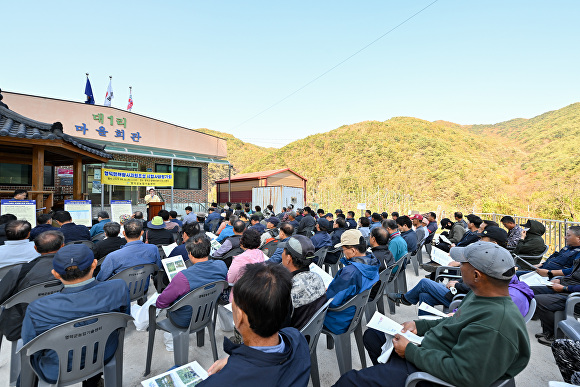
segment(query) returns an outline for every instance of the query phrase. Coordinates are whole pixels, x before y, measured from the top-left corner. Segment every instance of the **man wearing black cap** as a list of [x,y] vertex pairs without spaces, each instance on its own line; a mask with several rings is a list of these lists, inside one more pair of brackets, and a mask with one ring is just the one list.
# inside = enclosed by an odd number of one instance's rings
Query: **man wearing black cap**
[[317,250],[323,247],[331,247],[332,243],[331,238],[328,232],[330,229],[330,223],[325,218],[321,218],[317,220],[316,229],[316,233],[312,236],[311,240],[314,246],[315,250]]
[[279,233],[278,228],[280,221],[277,217],[273,216],[266,220],[266,229],[262,235],[261,236],[261,245],[263,245],[273,239],[277,237]]
[[283,250],[281,264],[289,270],[292,276],[292,287],[291,294],[293,307],[288,325],[301,330],[304,326],[326,301],[326,291],[324,283],[321,277],[317,273],[310,272],[309,267],[312,262],[314,254],[314,247],[310,239],[301,235],[297,235],[288,239]]
[[451,257],[461,263],[462,280],[473,290],[464,299],[460,309],[451,317],[435,320],[420,320],[404,322],[403,332],[408,331],[423,337],[421,347],[417,346],[399,334],[392,338],[394,352],[384,365],[377,362],[387,338],[384,333],[370,328],[365,332],[364,342],[374,366],[360,371],[350,371],[341,377],[335,386],[360,386],[364,385],[403,386],[408,375],[413,372],[424,371],[456,386],[487,387],[497,380],[513,378],[526,367],[530,357],[530,344],[524,320],[519,311],[509,296],[508,285],[515,272],[513,257],[507,250],[491,242],[478,242],[463,248],[451,248]]
[[[101,282],[93,278],[93,272],[97,265],[92,252],[87,246],[81,244],[64,246],[54,256],[52,273],[55,278],[62,281],[64,288],[60,292],[43,297],[29,304],[23,321],[22,332],[22,339],[24,344],[51,328],[76,319],[102,313],[115,312],[130,313],[130,300],[129,291],[125,282],[119,279]],[[59,359],[54,351],[43,351],[33,355],[33,366],[43,379],[52,384],[56,383],[59,371]],[[105,351],[105,363],[112,359],[117,347],[116,332],[108,340]],[[82,386],[96,386],[100,378],[100,374],[84,382]]]

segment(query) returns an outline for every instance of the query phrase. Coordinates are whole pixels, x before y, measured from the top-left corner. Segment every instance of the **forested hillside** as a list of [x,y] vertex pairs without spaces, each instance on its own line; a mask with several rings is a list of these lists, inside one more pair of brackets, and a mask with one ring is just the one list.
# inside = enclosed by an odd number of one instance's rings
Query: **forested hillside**
[[[580,211],[580,187],[574,179],[580,165],[580,159],[575,151],[580,143],[580,102],[556,111],[549,112],[528,120],[516,119],[493,125],[463,126],[444,121],[431,122],[409,117],[396,117],[384,122],[368,121],[341,127],[334,130],[295,141],[279,149],[259,147],[242,141],[228,134],[207,130],[202,130],[224,138],[228,141],[228,158],[234,166],[236,173],[288,167],[308,178],[308,201],[325,208],[356,208],[356,203],[365,202],[372,210],[405,211],[412,209],[423,211],[441,209],[448,213],[455,210],[503,213],[574,219]],[[227,176],[227,169],[212,167],[212,179]]]

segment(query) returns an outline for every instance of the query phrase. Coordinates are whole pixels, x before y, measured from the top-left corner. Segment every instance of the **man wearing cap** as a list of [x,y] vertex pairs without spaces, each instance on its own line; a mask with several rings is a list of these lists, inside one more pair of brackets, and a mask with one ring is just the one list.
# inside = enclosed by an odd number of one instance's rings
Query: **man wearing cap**
[[[367,246],[365,240],[359,230],[347,230],[342,234],[340,243],[335,246],[335,248],[342,247],[344,258],[340,259],[344,267],[340,269],[328,287],[326,294],[327,299],[333,299],[329,308],[339,307],[358,294],[372,287],[379,280],[379,263],[372,253],[367,252]],[[324,321],[324,326],[331,331],[336,334],[344,333],[348,327],[354,315],[354,308],[349,308],[341,312],[328,312]]]
[[[119,279],[101,282],[93,278],[93,272],[97,265],[92,252],[87,246],[80,244],[64,246],[54,256],[52,274],[65,285],[60,292],[45,296],[30,303],[26,311],[22,327],[22,339],[25,344],[51,328],[76,319],[102,313],[115,312],[130,313],[130,300],[129,291],[125,282]],[[59,360],[55,352],[51,350],[45,350],[32,355],[32,364],[36,371],[48,382],[54,384],[58,378],[59,368]],[[105,363],[112,359],[117,347],[117,333],[113,333],[107,342],[105,350]],[[96,386],[100,378],[100,374],[84,382],[82,386]]]
[[278,228],[280,221],[276,216],[272,216],[266,220],[266,228],[265,232],[261,235],[261,245],[263,245],[271,240],[272,240],[277,237],[279,233]]
[[310,272],[309,267],[312,262],[314,254],[314,247],[309,238],[301,235],[296,235],[288,239],[284,246],[281,258],[282,265],[288,269],[292,276],[292,288],[291,292],[292,302],[292,311],[289,317],[290,321],[288,325],[301,330],[304,326],[326,301],[326,291],[324,283],[321,277],[317,273]]
[[105,281],[114,275],[124,270],[138,265],[151,264],[156,264],[159,268],[163,268],[160,258],[159,249],[153,244],[146,244],[141,239],[143,232],[143,227],[141,222],[135,219],[131,219],[124,223],[123,233],[127,243],[119,249],[108,254],[103,261],[97,277],[98,281]]
[[508,285],[515,272],[513,259],[507,250],[493,243],[481,241],[463,248],[451,248],[451,257],[461,263],[462,280],[473,290],[464,299],[459,310],[451,317],[435,320],[420,320],[405,322],[402,329],[424,337],[420,347],[398,334],[393,338],[394,352],[385,364],[378,364],[377,359],[387,338],[384,333],[369,328],[364,335],[364,342],[374,366],[360,371],[350,371],[341,377],[335,386],[359,386],[364,385],[403,386],[408,375],[413,372],[424,371],[456,386],[487,387],[497,380],[513,378],[526,367],[530,357],[529,339],[523,317],[509,296]]
[[418,214],[415,214],[410,217],[412,224],[415,228],[415,233],[416,231],[418,245],[421,244],[426,237],[427,232],[423,224],[422,223],[423,219],[422,215]]
[[[448,281],[446,285],[429,279],[422,279],[416,286],[405,294],[397,293],[389,293],[387,297],[395,302],[399,302],[405,305],[412,305],[420,302],[424,302],[431,306],[440,305],[449,306],[453,298],[457,294],[466,294],[471,290],[461,279],[457,281],[453,280]],[[529,312],[529,304],[532,298],[534,298],[534,293],[528,285],[518,280],[517,276],[514,275],[510,281],[509,286],[509,290],[510,296],[524,317]],[[493,226],[489,226],[480,233],[476,234],[485,242],[490,242],[505,248],[507,237],[507,232],[499,227]],[[454,261],[450,266],[459,266],[459,262]],[[419,310],[419,315],[429,314]]]
[[154,216],[152,220],[147,223],[147,230],[143,234],[143,239],[145,243],[153,245],[169,245],[173,243],[174,239],[172,233],[166,229],[165,224],[161,216]]
[[331,238],[328,232],[330,229],[330,223],[324,218],[319,218],[316,224],[316,233],[312,236],[311,240],[314,246],[315,250],[317,250],[323,247],[331,247],[332,243]]

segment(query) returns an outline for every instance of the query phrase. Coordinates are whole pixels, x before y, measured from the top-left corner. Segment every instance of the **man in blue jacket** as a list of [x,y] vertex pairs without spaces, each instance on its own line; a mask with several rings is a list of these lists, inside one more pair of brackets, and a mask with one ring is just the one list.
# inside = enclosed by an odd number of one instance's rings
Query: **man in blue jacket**
[[[368,253],[366,243],[360,231],[356,230],[347,230],[342,234],[340,243],[334,247],[342,247],[344,257],[340,261],[345,265],[336,275],[334,279],[328,287],[326,294],[328,299],[334,298],[329,308],[339,307],[356,295],[372,287],[379,280],[379,263],[372,253]],[[353,306],[341,312],[328,312],[324,322],[324,326],[331,331],[336,334],[344,333],[348,327],[354,315],[355,310]]]
[[104,281],[116,274],[124,270],[138,265],[151,264],[156,264],[161,270],[162,266],[159,251],[156,245],[144,243],[141,239],[143,232],[143,223],[135,219],[130,219],[124,223],[124,233],[127,243],[118,250],[108,254],[102,263],[97,278],[100,281]]
[[253,387],[257,386],[304,387],[308,385],[310,369],[310,359],[308,343],[302,334],[294,328],[286,328],[280,329],[286,318],[291,305],[291,292],[292,284],[290,272],[281,265],[266,265],[262,263],[247,264],[244,275],[234,284],[232,308],[234,322],[243,339],[244,344],[234,344],[224,337],[224,350],[229,356],[214,363],[208,370],[210,375],[206,380],[199,383],[197,387],[220,386]]
[[98,223],[92,226],[90,230],[90,234],[91,238],[104,232],[104,225],[107,223],[111,222],[109,215],[106,211],[100,211],[98,214]]
[[316,225],[315,234],[311,238],[311,240],[316,250],[317,250],[323,247],[331,247],[332,243],[331,238],[328,232],[330,229],[330,222],[324,218],[319,218]]
[[[54,256],[52,274],[64,284],[64,288],[60,292],[43,297],[33,302],[28,306],[23,322],[21,335],[24,344],[50,329],[72,320],[102,313],[115,312],[130,313],[130,300],[129,291],[126,284],[123,280],[114,280],[101,282],[93,278],[93,272],[96,267],[97,263],[91,250],[86,245],[69,245],[61,248]],[[58,378],[59,368],[59,360],[55,352],[51,350],[46,350],[34,354],[32,358],[33,368],[48,382],[54,384]],[[113,333],[108,339],[105,350],[105,363],[112,359],[117,347],[117,334]],[[82,386],[98,386],[100,374],[84,382]]]

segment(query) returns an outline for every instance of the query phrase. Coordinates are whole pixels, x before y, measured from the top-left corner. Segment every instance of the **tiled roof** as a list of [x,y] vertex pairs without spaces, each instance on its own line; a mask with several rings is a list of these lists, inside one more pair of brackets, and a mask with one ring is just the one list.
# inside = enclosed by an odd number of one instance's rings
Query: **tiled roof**
[[0,106],[0,136],[4,136],[21,138],[34,139],[54,140],[61,139],[72,144],[78,148],[101,157],[112,159],[113,156],[105,151],[105,146],[92,143],[88,141],[71,136],[62,132],[61,128],[52,128],[51,124],[36,121],[23,116],[10,110]]
[[[262,171],[250,173],[239,174],[231,177],[231,181],[250,180],[265,178],[283,172],[288,171],[296,175],[304,180],[308,180],[305,178],[288,168],[282,168],[284,169]],[[228,182],[228,178],[224,178],[216,181],[215,183],[223,183]]]

